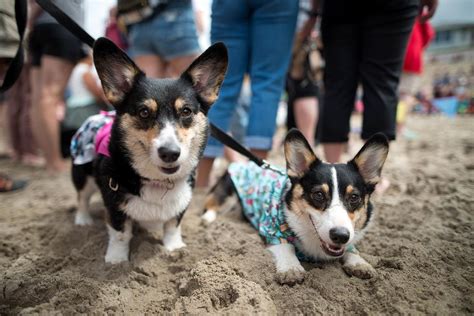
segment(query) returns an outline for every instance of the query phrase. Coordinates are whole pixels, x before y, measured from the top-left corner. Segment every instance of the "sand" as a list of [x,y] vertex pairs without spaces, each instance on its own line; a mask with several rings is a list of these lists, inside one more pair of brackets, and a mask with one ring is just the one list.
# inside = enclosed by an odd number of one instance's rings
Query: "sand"
[[419,136],[413,140],[401,140],[392,145],[384,175],[393,183],[384,196],[374,198],[376,216],[366,236],[358,245],[362,255],[376,268],[377,276],[369,281],[348,277],[337,263],[324,266],[305,263],[306,273],[304,283],[291,286],[277,284],[272,259],[254,230],[242,218],[236,207],[218,218],[212,226],[204,227],[199,218],[203,195],[197,193],[184,219],[183,233],[187,248],[169,254],[161,244],[160,235],[153,236],[137,227],[132,241],[130,262],[113,266],[103,263],[107,237],[103,220],[103,208],[98,195],[94,200],[94,225],[86,228],[73,226],[73,209],[75,202],[75,194],[68,175],[51,177],[41,170],[17,166],[5,160],[0,160],[0,170],[30,179],[30,186],[22,192],[0,195],[0,314],[64,313],[127,314],[157,313],[224,314],[386,314],[472,314],[474,310],[474,256],[473,252],[474,200],[474,122],[472,118],[449,119],[438,117],[413,117],[408,125]]

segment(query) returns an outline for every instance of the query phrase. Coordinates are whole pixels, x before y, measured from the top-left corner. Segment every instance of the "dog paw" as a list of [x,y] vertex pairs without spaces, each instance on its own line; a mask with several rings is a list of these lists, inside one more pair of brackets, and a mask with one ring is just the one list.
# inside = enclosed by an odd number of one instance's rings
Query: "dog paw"
[[284,284],[292,286],[303,282],[305,277],[305,271],[303,268],[302,270],[298,269],[293,269],[283,272],[277,272],[275,279],[279,284],[284,285]]
[[182,241],[173,241],[175,242],[165,243],[164,245],[167,251],[173,251],[182,248],[186,247],[186,244]]
[[82,226],[89,226],[93,224],[93,220],[89,213],[82,212],[78,212],[75,216],[75,225]]
[[343,265],[343,269],[348,275],[356,277],[362,279],[369,279],[373,278],[377,275],[376,271],[370,264],[366,263],[358,263],[360,264],[352,265]]
[[215,221],[216,217],[217,217],[217,213],[216,212],[212,210],[208,210],[201,216],[201,220],[202,219],[204,223],[209,224]]
[[105,262],[111,264],[118,264],[122,262],[127,262],[128,260],[128,255],[125,256],[121,255],[106,254],[105,258]]
[[117,264],[123,262],[127,262],[128,260],[129,251],[123,247],[109,247],[106,254],[105,258],[105,262],[108,263],[113,264]]

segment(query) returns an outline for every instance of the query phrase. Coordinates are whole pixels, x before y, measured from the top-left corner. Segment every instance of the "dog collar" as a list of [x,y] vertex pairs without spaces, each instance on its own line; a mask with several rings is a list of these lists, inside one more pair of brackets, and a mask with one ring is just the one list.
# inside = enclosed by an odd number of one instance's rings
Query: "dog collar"
[[[144,181],[152,186],[156,188],[164,189],[165,190],[162,196],[162,198],[166,195],[168,191],[172,190],[175,186],[175,184],[172,180],[168,179],[163,180],[151,179],[143,177],[140,177],[141,180]],[[117,181],[111,177],[109,178],[109,182],[108,184],[110,189],[115,192],[119,190],[119,185]]]
[[172,180],[168,179],[163,180],[151,179],[143,177],[141,177],[142,180],[146,182],[146,183],[158,188],[163,188],[167,190],[171,190],[174,188],[175,184]]
[[171,180],[168,178],[164,180],[151,179],[143,177],[140,178],[148,184],[155,188],[164,189],[164,192],[161,198],[163,199],[166,194],[175,187],[175,183]]

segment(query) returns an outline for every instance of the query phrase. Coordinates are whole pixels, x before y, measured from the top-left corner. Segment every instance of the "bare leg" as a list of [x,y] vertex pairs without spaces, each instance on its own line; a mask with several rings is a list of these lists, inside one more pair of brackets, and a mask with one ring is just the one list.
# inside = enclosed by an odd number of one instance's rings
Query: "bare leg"
[[157,56],[153,55],[144,55],[140,56],[135,56],[134,60],[139,68],[144,71],[147,77],[154,78],[164,78],[166,75],[165,70],[166,66],[163,60]]
[[197,56],[198,55],[191,55],[189,56],[178,57],[169,61],[169,65],[167,71],[167,76],[173,77],[177,77],[181,75],[181,73],[185,71],[188,67],[194,60]]
[[[39,110],[38,108],[40,100],[42,84],[41,76],[40,67],[36,66],[32,66],[30,72],[31,96],[31,128],[34,136],[34,142],[37,147],[36,150],[43,150],[39,146],[38,141],[36,133],[38,121],[37,117]],[[38,153],[44,156],[44,153]]]
[[270,152],[266,150],[252,149],[251,148],[251,152],[256,156],[261,159],[266,159],[268,155],[268,152]]
[[[196,187],[199,188],[204,188],[208,186],[209,184],[209,176],[212,170],[213,162],[214,162],[214,158],[203,158],[199,163],[198,168],[198,172],[196,180]],[[266,159],[268,152],[267,150],[262,150],[252,149],[251,152],[258,157],[262,159]]]
[[208,186],[209,184],[209,176],[213,166],[214,158],[202,158],[199,163],[198,167],[198,171],[196,181],[196,187],[199,188],[204,188]]
[[302,133],[308,141],[311,146],[314,146],[314,141],[317,122],[318,114],[318,100],[314,97],[306,97],[297,99],[294,103],[294,111],[295,119],[297,127]]
[[224,156],[228,161],[233,162],[242,162],[247,160],[248,159],[236,151],[229,148],[230,147],[225,146],[224,149]]
[[330,163],[336,163],[340,162],[341,157],[344,150],[345,144],[346,143],[325,143],[323,146],[324,151],[325,155],[326,161]]
[[[74,66],[73,64],[62,59],[50,56],[44,56],[42,59],[42,65],[40,69],[40,76],[41,86],[40,90],[35,92],[40,94],[39,102],[33,106],[33,126],[38,144],[46,158],[46,165],[48,170],[56,172],[63,171],[66,167],[63,161],[60,150],[60,135],[59,124],[56,114],[58,105],[64,102],[63,98],[66,85]],[[33,83],[38,83],[33,79]]]

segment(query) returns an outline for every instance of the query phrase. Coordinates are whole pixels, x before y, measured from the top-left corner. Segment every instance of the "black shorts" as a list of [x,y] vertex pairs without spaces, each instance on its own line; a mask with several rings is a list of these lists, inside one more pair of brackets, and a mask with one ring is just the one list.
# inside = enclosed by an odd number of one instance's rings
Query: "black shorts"
[[74,64],[86,56],[81,41],[60,24],[54,23],[46,23],[44,24],[39,24],[34,27],[30,34],[29,41],[29,50],[31,58],[31,62],[33,66],[40,66],[42,57],[44,55],[54,56],[68,61]]

